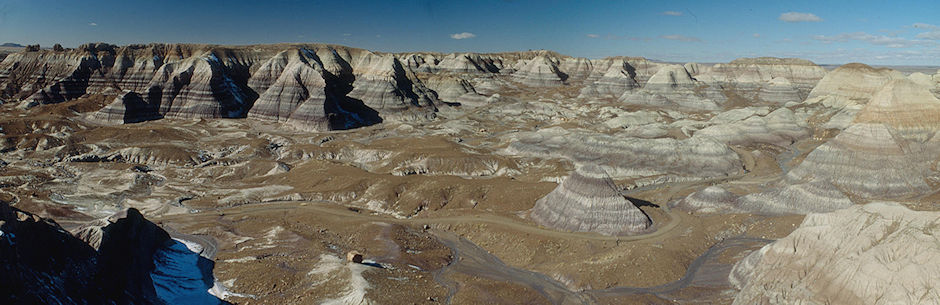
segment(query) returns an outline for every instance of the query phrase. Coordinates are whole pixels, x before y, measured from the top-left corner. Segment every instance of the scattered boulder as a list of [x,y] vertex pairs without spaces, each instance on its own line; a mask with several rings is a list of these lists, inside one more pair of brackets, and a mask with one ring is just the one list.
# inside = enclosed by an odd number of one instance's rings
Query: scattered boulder
[[354,251],[351,251],[346,254],[346,258],[347,262],[357,263],[361,264],[363,261],[363,255],[357,251],[353,250]]

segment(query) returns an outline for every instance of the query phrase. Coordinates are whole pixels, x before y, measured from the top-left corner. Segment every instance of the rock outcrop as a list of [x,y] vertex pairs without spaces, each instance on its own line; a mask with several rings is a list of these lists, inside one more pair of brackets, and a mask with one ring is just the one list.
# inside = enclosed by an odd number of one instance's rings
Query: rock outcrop
[[556,189],[537,201],[535,207],[531,210],[530,217],[537,223],[544,226],[567,231],[582,232],[594,232],[606,235],[629,235],[646,231],[652,224],[650,218],[633,203],[621,195],[616,185],[601,167],[593,165],[585,165],[578,169],[560,183]]
[[931,87],[924,86],[913,81],[905,79],[895,79],[888,83],[872,96],[870,101],[855,119],[855,123],[883,124],[904,133],[904,136],[913,136],[918,133],[932,133],[940,130],[940,100],[930,92]]
[[517,137],[506,149],[507,153],[526,156],[535,156],[545,158],[564,158],[578,163],[603,165],[609,174],[615,178],[642,177],[665,175],[687,179],[734,175],[742,170],[740,157],[726,145],[708,137],[696,137],[680,140],[669,138],[646,139],[640,138],[625,138],[593,133],[565,131],[559,128],[549,128],[532,133],[524,133]]
[[[94,264],[96,253],[92,247],[73,237],[56,223],[11,207],[5,202],[0,202],[0,301],[6,304],[59,304],[82,298],[90,303],[106,303],[120,300],[121,295],[105,295],[99,292],[104,286],[97,286],[92,275],[95,271]],[[130,295],[126,297],[140,297]]]
[[759,57],[757,58],[742,58],[734,60],[726,64],[715,64],[710,70],[703,74],[718,81],[723,84],[732,86],[743,93],[752,92],[756,90],[780,90],[781,88],[771,89],[767,86],[780,86],[770,82],[776,78],[785,78],[792,88],[800,97],[798,101],[802,100],[827,73],[825,69],[808,60],[792,58]]
[[[752,115],[743,120],[724,123],[716,122],[717,124],[707,127],[694,133],[694,137],[710,137],[727,144],[740,144],[744,145],[760,143],[776,145],[782,147],[786,147],[795,141],[809,136],[809,130],[804,122],[798,119],[790,109],[780,108],[764,116]],[[721,118],[721,114],[715,118]]]
[[863,198],[896,199],[925,194],[933,190],[928,181],[937,175],[929,164],[933,163],[940,148],[940,141],[933,137],[940,128],[940,101],[924,87],[902,78],[890,82],[879,90],[857,116],[855,122],[836,136],[810,153],[801,164],[788,173],[788,180],[797,181],[810,179],[826,181],[843,191]]
[[905,78],[903,74],[895,70],[884,68],[873,68],[867,65],[858,63],[852,63],[841,66],[826,74],[811,91],[806,99],[806,103],[820,103],[828,107],[838,108],[853,105],[862,105],[867,104],[873,94],[893,79]]
[[627,91],[618,99],[624,103],[629,104],[689,110],[718,110],[726,98],[718,89],[693,79],[683,65],[669,65],[662,68],[652,76],[640,90]]
[[445,102],[454,103],[473,107],[486,105],[487,96],[478,93],[472,84],[468,81],[462,78],[455,76],[440,76],[434,75],[426,81],[426,85],[437,93],[439,99]]
[[686,197],[676,202],[676,206],[682,209],[699,213],[749,213],[763,215],[803,214],[817,212],[827,212],[849,207],[855,205],[849,198],[827,182],[814,181],[805,183],[793,184],[786,184],[774,187],[762,192],[748,194],[741,196],[730,192],[721,186],[712,186],[693,193]]
[[835,211],[855,205],[844,193],[827,181],[811,181],[809,182],[785,183],[762,192],[744,195],[736,200],[735,205],[736,210],[757,214],[769,215],[800,214]]
[[[72,100],[87,94],[100,94],[115,90],[133,92],[147,105],[156,105],[159,116],[171,118],[235,118],[249,116],[257,119],[284,122],[314,130],[346,129],[373,124],[385,119],[426,120],[434,117],[436,96],[391,54],[378,54],[359,49],[326,45],[269,45],[246,47],[176,44],[133,45],[121,47],[99,43],[59,52],[40,50],[13,54],[0,63],[0,94],[4,99],[23,100],[29,107]],[[98,116],[107,122],[118,122],[123,110],[111,107]],[[132,114],[127,117],[152,117],[148,107],[145,114]]]
[[584,98],[616,98],[620,96],[625,92],[639,87],[638,83],[631,75],[631,68],[627,62],[622,62],[619,64],[612,64],[602,76],[592,83],[585,86],[581,91],[579,97]]
[[940,304],[940,265],[933,262],[940,261],[940,245],[935,237],[940,234],[940,212],[915,212],[895,203],[875,202],[829,213],[808,215],[797,230],[749,255],[734,266],[729,280],[739,290],[733,304]]
[[512,75],[515,80],[525,85],[533,87],[549,87],[563,85],[568,76],[557,67],[557,63],[547,56],[541,55],[530,60],[518,63],[521,64]]
[[119,124],[136,123],[154,120],[162,118],[159,112],[158,105],[150,104],[137,94],[131,91],[126,91],[113,100],[113,102],[96,112],[93,117],[94,120],[101,122],[113,124]]
[[128,209],[105,220],[96,221],[81,228],[73,236],[52,221],[12,208],[5,202],[0,202],[0,269],[0,302],[11,304],[41,303],[48,304],[70,303],[87,304],[163,304],[167,301],[158,296],[151,274],[154,270],[154,255],[173,242],[165,231],[146,219],[135,209]]
[[775,77],[761,85],[757,97],[764,101],[770,102],[781,105],[793,102],[794,103],[802,102],[802,101],[806,94],[801,93],[800,89],[792,84],[786,77]]

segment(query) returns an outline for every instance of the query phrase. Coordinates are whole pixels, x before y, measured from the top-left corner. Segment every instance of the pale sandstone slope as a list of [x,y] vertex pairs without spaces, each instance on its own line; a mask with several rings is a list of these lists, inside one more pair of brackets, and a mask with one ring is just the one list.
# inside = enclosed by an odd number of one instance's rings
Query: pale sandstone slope
[[880,202],[856,206],[829,213],[808,215],[798,229],[786,237],[772,243],[751,254],[734,266],[729,280],[739,291],[733,304],[936,304],[940,303],[940,258],[940,213],[912,211],[898,204]]
[[828,182],[845,192],[866,198],[894,199],[926,194],[934,189],[927,182],[936,175],[931,166],[940,150],[940,142],[933,137],[940,128],[940,102],[925,88],[905,79],[896,79],[882,87],[857,116],[855,122],[836,136],[810,153],[801,164],[788,173],[787,178],[794,181],[807,180],[820,180]]

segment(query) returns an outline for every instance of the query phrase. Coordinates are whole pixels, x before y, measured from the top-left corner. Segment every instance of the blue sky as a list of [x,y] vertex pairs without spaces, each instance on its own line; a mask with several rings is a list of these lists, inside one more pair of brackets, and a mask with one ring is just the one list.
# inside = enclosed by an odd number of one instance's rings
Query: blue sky
[[0,0],[0,42],[38,43],[48,47],[57,42],[69,47],[94,40],[118,44],[160,42],[239,44],[291,42],[326,42],[383,51],[490,52],[547,49],[570,55],[594,58],[623,55],[673,61],[723,62],[739,57],[761,56],[800,57],[827,64],[854,62],[880,64],[940,65],[940,1],[615,1],[302,1],[82,1]]

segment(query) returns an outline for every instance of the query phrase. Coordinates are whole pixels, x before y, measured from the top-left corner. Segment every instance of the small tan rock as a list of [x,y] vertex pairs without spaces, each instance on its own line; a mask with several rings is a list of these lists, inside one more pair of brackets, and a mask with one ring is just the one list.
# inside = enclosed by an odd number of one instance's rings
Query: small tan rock
[[347,262],[360,263],[364,262],[363,261],[363,255],[357,251],[354,250],[347,253],[346,258]]

